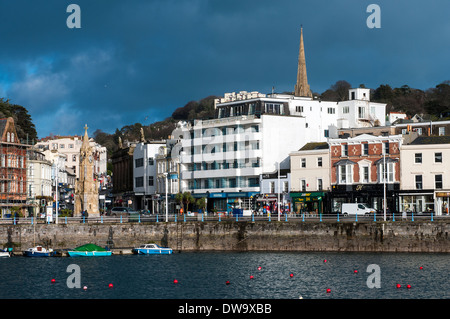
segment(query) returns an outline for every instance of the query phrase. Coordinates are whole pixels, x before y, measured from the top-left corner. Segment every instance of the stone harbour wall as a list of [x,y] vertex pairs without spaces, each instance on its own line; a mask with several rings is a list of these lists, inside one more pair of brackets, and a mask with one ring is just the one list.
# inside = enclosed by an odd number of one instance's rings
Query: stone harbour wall
[[232,221],[210,222],[146,223],[90,224],[36,224],[0,225],[0,248],[13,247],[15,251],[24,250],[38,244],[58,250],[70,249],[88,243],[93,243],[103,247],[108,245],[113,248],[133,248],[145,243],[155,243],[181,251],[319,251],[372,252],[450,252],[450,221],[411,222],[258,222]]

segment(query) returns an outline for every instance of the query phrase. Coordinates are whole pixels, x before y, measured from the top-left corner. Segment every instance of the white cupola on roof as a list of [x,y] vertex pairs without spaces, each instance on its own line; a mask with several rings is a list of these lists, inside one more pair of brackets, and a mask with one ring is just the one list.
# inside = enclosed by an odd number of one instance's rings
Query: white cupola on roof
[[361,100],[370,101],[370,89],[366,88],[355,88],[349,90],[349,100]]

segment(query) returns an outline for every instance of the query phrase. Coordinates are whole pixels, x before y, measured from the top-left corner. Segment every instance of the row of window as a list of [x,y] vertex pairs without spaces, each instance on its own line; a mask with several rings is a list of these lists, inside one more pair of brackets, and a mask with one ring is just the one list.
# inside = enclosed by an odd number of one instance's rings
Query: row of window
[[[289,185],[288,181],[284,181],[282,185],[282,187],[281,192],[285,193],[289,193]],[[270,193],[278,193],[278,188],[276,191],[275,188],[275,182],[270,182]],[[306,183],[305,186],[306,188]]]
[[[52,149],[58,149],[58,143],[52,143]],[[61,149],[65,149],[65,146],[66,144],[59,144],[59,148]],[[74,144],[68,144],[67,143],[68,148],[72,148],[70,149],[74,148]]]
[[[434,163],[442,163],[443,157],[442,152],[435,152],[434,155]],[[415,153],[414,162],[417,164],[421,164],[422,162],[422,153]]]
[[[135,177],[135,188],[144,187],[144,177],[142,176],[140,177]],[[154,186],[154,176],[148,176],[148,186]]]
[[188,188],[193,190],[200,189],[222,188],[251,187],[259,187],[259,177],[253,177],[249,178],[241,177],[232,177],[230,178],[218,178],[198,179],[192,180],[188,182]]
[[[435,174],[437,175],[434,175],[435,183],[435,189],[442,189],[443,187],[443,175],[439,174]],[[415,183],[416,189],[420,190],[423,189],[423,176],[421,175],[415,175]]]
[[219,162],[215,161],[210,163],[205,162],[199,163],[195,163],[187,165],[187,170],[190,171],[211,170],[222,169],[226,169],[249,168],[255,168],[260,167],[260,158],[251,159],[245,158],[247,159],[238,159],[240,160],[235,159],[233,162],[229,162],[225,161]]
[[[366,156],[369,155],[369,145],[368,143],[365,143],[361,144],[361,154],[362,156]],[[382,154],[390,154],[390,143],[388,142],[383,142],[382,145]],[[342,144],[341,147],[341,156],[349,156],[349,149],[348,144]]]
[[[300,167],[302,168],[306,168],[306,158],[301,158],[300,163]],[[322,157],[318,157],[317,160],[317,167],[321,167],[323,166],[323,162]]]
[[259,126],[260,125],[256,124],[246,126],[238,125],[231,127],[225,127],[219,128],[215,127],[211,128],[205,128],[200,130],[194,128],[194,130],[190,132],[191,139],[195,138],[208,137],[221,136],[237,134],[241,134],[246,132],[251,133],[255,133],[259,132]]
[[242,141],[240,142],[234,142],[218,144],[206,144],[201,146],[191,147],[193,148],[188,147],[184,149],[187,155],[209,154],[213,154],[223,152],[228,152],[248,150],[260,150],[260,145],[259,141]]
[[[361,118],[366,118],[366,109],[367,108],[359,106],[361,107],[358,107],[358,117]],[[336,114],[336,108],[334,107],[327,107],[327,114]],[[350,107],[348,106],[343,106],[342,108],[342,112],[345,114],[349,114],[350,112]],[[296,106],[296,112],[301,113],[305,112],[304,111],[304,107],[302,106]],[[371,113],[374,114],[375,114],[375,107],[371,107]],[[310,111],[312,111],[312,107],[310,107]]]
[[[377,167],[377,174],[379,183],[391,183],[395,182],[395,163],[392,162],[388,163],[381,163]],[[354,183],[353,172],[355,165],[351,164],[347,164],[345,165],[338,165],[336,171],[338,184],[350,184]],[[362,164],[359,166],[360,170],[360,181],[357,182],[367,183],[371,181],[370,170],[370,164]]]
[[[144,159],[142,158],[137,158],[139,159],[135,159],[135,168],[141,167],[144,166]],[[149,159],[148,157],[148,164],[149,166],[153,166],[154,164],[154,158],[150,157]]]
[[22,156],[15,155],[9,154],[2,154],[0,157],[1,167],[6,167],[21,168],[25,168],[25,158]]
[[[305,179],[300,179],[300,191],[305,192],[307,191],[307,186],[309,186],[306,181]],[[318,191],[322,191],[323,189],[323,179],[319,178],[317,178],[316,181],[316,188],[314,188]],[[287,190],[284,191],[287,192]],[[285,183],[287,183],[286,181]]]
[[[438,135],[440,136],[444,136],[446,131],[446,128],[444,127],[438,127]],[[423,133],[423,128],[415,128],[412,130],[418,133],[418,135],[422,135]],[[402,134],[405,135],[407,134],[408,130],[408,129],[404,128],[406,129],[402,129]]]

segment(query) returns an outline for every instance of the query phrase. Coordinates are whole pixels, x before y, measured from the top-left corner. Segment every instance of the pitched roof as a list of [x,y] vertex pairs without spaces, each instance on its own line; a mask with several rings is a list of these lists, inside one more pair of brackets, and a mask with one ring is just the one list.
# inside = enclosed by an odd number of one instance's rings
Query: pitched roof
[[444,136],[420,136],[418,137],[413,141],[409,144],[415,145],[434,144],[450,144],[450,136],[446,135]]
[[305,150],[312,150],[327,149],[329,148],[329,144],[326,142],[313,142],[305,144],[302,148],[299,149],[300,151]]

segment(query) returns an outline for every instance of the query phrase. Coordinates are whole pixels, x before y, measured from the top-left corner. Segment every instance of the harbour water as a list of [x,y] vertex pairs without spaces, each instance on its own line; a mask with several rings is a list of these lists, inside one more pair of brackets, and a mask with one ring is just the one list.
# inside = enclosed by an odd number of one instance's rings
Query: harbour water
[[[450,258],[448,254],[402,253],[357,253],[311,252],[183,252],[170,255],[139,256],[135,255],[117,255],[109,257],[76,258],[68,257],[39,258],[13,257],[0,259],[0,299],[207,299],[362,299],[450,299]],[[67,283],[69,276],[74,274],[69,265],[78,265],[80,288],[69,288]],[[380,268],[376,279],[373,270],[367,271],[369,265],[376,265]],[[368,282],[375,283],[378,279],[379,288],[369,288]]]

